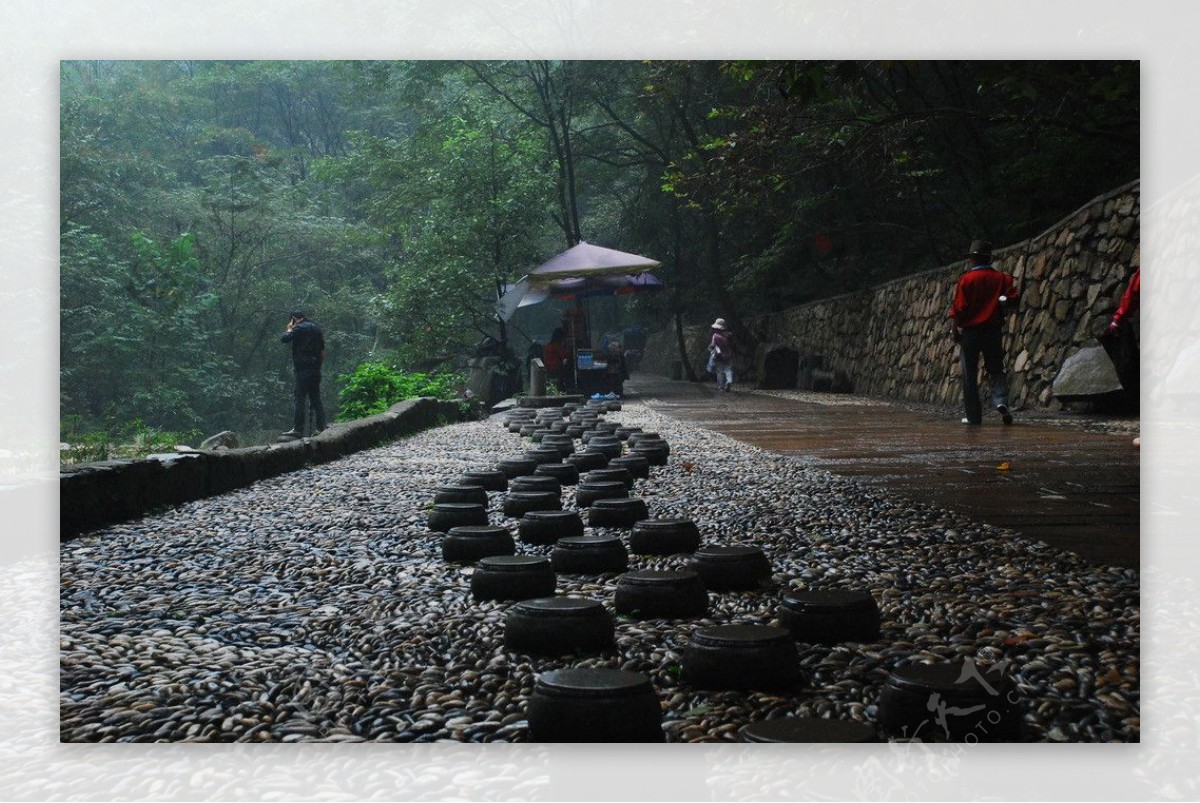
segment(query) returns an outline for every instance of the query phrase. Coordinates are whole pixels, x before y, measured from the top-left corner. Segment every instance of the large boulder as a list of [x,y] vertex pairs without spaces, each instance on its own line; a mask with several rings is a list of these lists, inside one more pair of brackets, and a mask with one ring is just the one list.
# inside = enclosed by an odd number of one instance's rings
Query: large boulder
[[200,444],[200,449],[209,450],[221,447],[232,449],[239,447],[239,441],[237,435],[231,431],[223,431],[206,439]]
[[1092,400],[1122,391],[1123,387],[1118,378],[1113,362],[1102,346],[1089,346],[1081,349],[1066,360],[1052,384],[1052,392],[1059,401],[1065,403],[1084,400]]

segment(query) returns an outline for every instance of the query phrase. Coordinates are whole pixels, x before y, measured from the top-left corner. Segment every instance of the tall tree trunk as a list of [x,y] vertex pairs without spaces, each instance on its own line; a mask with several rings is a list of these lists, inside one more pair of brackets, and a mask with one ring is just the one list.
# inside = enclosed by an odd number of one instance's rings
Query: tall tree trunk
[[684,378],[690,382],[696,382],[698,379],[692,366],[688,358],[686,340],[683,327],[681,314],[677,311],[673,312],[678,350],[682,363]]
[[[675,326],[678,354],[681,361],[685,378],[689,381],[697,381],[697,377],[688,357],[686,339],[684,335],[682,319],[682,303],[681,282],[675,280],[671,285],[671,310]],[[694,273],[694,264],[690,258],[686,256],[678,201],[672,201],[670,205],[671,211],[672,248],[677,276],[689,272]]]

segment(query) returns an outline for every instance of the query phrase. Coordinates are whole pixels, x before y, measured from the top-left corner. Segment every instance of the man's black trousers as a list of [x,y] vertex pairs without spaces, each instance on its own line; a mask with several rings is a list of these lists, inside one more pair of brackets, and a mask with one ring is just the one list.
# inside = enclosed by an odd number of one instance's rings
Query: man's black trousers
[[960,359],[966,419],[973,424],[980,424],[982,417],[982,406],[978,384],[979,355],[983,355],[984,365],[989,377],[993,406],[1008,406],[1007,391],[1007,378],[1004,368],[1004,352],[1001,326],[981,326],[961,330]]
[[325,419],[325,413],[320,395],[320,387],[321,375],[320,371],[302,370],[297,370],[295,374],[293,430],[303,433],[305,425],[306,402],[311,401],[315,417],[315,430],[323,430],[326,424]]

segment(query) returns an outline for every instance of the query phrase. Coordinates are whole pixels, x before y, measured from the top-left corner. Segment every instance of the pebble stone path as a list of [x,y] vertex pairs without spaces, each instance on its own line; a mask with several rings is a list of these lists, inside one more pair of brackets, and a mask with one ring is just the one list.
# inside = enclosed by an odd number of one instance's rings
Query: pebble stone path
[[[605,419],[661,433],[671,446],[670,460],[633,486],[654,517],[686,517],[698,523],[705,545],[745,543],[762,547],[772,562],[774,587],[764,592],[711,593],[708,616],[687,620],[616,618],[616,654],[551,658],[506,652],[502,639],[508,602],[473,602],[469,565],[443,562],[440,535],[425,527],[434,488],[532,446],[503,427],[499,418],[453,425],[64,543],[60,552],[60,737],[62,741],[527,742],[526,704],[538,673],[567,666],[619,668],[647,673],[660,697],[667,742],[735,742],[741,726],[773,716],[819,716],[875,724],[879,691],[892,669],[907,663],[971,659],[981,666],[1005,660],[1021,695],[1028,741],[1139,741],[1139,573],[1130,569],[1091,566],[1065,552],[802,465],[796,458],[760,450],[628,402]],[[869,589],[882,609],[882,633],[878,642],[797,646],[807,685],[789,694],[694,690],[680,683],[680,657],[693,629],[733,623],[773,624],[785,590]],[[557,593],[600,600],[610,612],[618,574],[558,577]],[[683,568],[688,556],[631,556],[628,570]],[[516,520],[503,518],[499,493],[491,493],[488,517],[516,532]],[[552,547],[517,543],[518,554],[548,555]],[[563,508],[573,508],[573,486],[563,488]],[[630,532],[587,529],[595,535]]]

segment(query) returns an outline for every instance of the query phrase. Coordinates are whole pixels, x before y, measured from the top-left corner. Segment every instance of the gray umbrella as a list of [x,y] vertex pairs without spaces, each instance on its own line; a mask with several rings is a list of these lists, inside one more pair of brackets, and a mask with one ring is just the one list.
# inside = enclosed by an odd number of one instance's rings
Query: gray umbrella
[[551,296],[555,284],[565,279],[611,276],[627,277],[646,272],[660,265],[658,261],[641,256],[581,242],[534,269],[515,284],[510,286],[495,306],[500,319],[507,321],[518,307],[538,303]]
[[529,277],[535,283],[572,277],[588,277],[608,275],[626,275],[640,273],[659,266],[660,262],[641,256],[593,245],[586,242],[580,243],[550,259],[530,272]]

